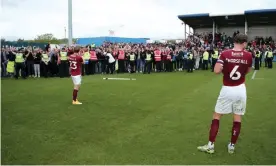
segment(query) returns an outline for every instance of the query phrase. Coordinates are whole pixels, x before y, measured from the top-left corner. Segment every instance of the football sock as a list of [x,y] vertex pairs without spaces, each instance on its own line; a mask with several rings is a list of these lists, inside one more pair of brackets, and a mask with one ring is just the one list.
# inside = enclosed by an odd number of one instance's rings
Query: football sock
[[231,144],[233,144],[231,145],[236,144],[238,138],[240,133],[241,127],[241,122],[233,122],[232,133],[231,140]]
[[219,128],[219,120],[217,119],[213,119],[212,122],[210,129],[209,136],[209,142],[211,142],[213,144],[215,141]]
[[73,101],[76,101],[78,92],[78,90],[74,89],[73,92]]

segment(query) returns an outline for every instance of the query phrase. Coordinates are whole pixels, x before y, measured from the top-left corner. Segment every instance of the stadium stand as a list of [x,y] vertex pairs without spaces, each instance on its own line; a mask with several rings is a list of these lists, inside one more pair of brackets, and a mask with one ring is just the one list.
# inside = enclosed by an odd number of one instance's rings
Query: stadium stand
[[[256,48],[256,47],[265,49],[269,47],[275,50],[276,28],[276,9],[264,9],[260,10],[247,10],[241,13],[229,14],[219,14],[205,13],[197,14],[179,15],[178,18],[183,21],[185,34],[187,33],[186,29],[186,25],[193,29],[194,33],[193,35],[189,34],[188,38],[199,39],[195,42],[201,43],[207,46],[213,45],[219,47],[222,45],[227,47],[231,47],[233,42],[232,40],[234,36],[238,33],[242,33],[247,34],[250,41],[249,44],[250,47]],[[276,61],[276,58],[273,59]]]
[[212,32],[213,36],[213,41],[215,37],[215,33],[223,33],[228,36],[233,35],[233,32],[236,31],[247,34],[250,40],[256,39],[256,36],[261,37],[272,37],[274,40],[276,37],[276,9],[264,9],[262,10],[247,10],[242,13],[219,15],[208,13],[197,14],[183,15],[179,15],[178,18],[188,25],[193,28],[195,33],[207,33]]

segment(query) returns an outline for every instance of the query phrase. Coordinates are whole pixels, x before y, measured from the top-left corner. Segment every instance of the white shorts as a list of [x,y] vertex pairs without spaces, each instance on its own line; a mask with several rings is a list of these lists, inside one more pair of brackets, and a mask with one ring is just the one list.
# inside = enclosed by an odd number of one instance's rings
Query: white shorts
[[80,75],[76,75],[78,76],[71,76],[73,81],[73,84],[76,85],[80,85],[82,80],[82,76]]
[[239,115],[244,115],[246,110],[246,98],[247,100],[246,89],[245,84],[241,84],[241,85],[233,87],[229,86],[223,86],[220,92],[220,94],[217,100],[217,102],[215,108],[215,112],[221,114],[228,114],[233,113]]

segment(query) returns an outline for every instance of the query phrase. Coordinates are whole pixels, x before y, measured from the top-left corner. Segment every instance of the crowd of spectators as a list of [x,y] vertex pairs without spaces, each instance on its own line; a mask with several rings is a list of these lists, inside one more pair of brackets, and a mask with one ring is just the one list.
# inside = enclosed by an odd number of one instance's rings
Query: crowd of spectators
[[[213,36],[212,32],[198,33],[195,34],[191,36],[190,35],[188,40],[194,41],[192,42],[198,46],[202,46],[206,47],[214,45],[214,46],[219,48],[226,47],[232,47],[233,45],[233,39],[236,35],[240,33],[239,31],[235,31],[232,36],[228,36],[224,33],[215,33],[214,42],[213,41]],[[275,49],[276,45],[275,47],[276,44],[272,38],[272,37],[265,37],[256,36],[255,39],[248,42],[248,47],[259,48],[264,48],[269,47],[273,49]]]
[[[195,65],[195,69],[200,69],[202,66],[202,58],[203,52],[207,50],[211,54],[215,47],[219,51],[233,47],[233,37],[240,32],[236,31],[232,36],[228,36],[223,33],[216,33],[214,43],[212,33],[206,33],[190,35],[186,40],[179,43],[162,43],[142,44],[120,43],[111,43],[107,42],[98,47],[92,48],[89,46],[82,47],[84,52],[87,47],[96,51],[97,55],[97,62],[93,70],[95,72],[83,72],[87,75],[99,73],[103,74],[108,73],[113,73],[118,71],[118,50],[123,49],[127,55],[124,64],[124,70],[120,72],[130,72],[145,73],[145,61],[147,53],[154,54],[154,50],[158,48],[162,53],[162,58],[161,69],[157,71],[155,64],[153,55],[152,58],[153,63],[151,67],[153,71],[163,72],[182,71],[187,69],[187,59],[189,53],[193,53],[195,58],[200,58],[200,65]],[[49,56],[49,60],[46,73],[44,72],[44,76],[50,76],[54,77],[60,75],[59,68],[60,63],[59,58],[61,49],[50,49],[48,44],[45,48],[38,48],[34,49],[30,47],[25,48],[24,52],[25,60],[25,65],[24,72],[26,76],[33,77],[40,77],[40,74],[36,73],[39,67],[39,71],[44,71],[42,67],[42,54],[45,53]],[[248,46],[250,51],[254,52],[255,49],[264,53],[267,48],[275,50],[275,43],[271,37],[266,38],[260,37],[256,37],[254,41],[249,42]],[[1,48],[1,76],[3,77],[7,76],[12,77],[15,73],[7,73],[7,61],[15,61],[15,53],[16,49],[12,47],[7,48]],[[110,53],[116,61],[110,72],[108,69],[108,58],[107,53]],[[131,66],[129,57],[130,53],[135,55],[135,64]],[[74,48],[64,48],[64,50],[70,51]],[[169,54],[171,58],[167,58]]]

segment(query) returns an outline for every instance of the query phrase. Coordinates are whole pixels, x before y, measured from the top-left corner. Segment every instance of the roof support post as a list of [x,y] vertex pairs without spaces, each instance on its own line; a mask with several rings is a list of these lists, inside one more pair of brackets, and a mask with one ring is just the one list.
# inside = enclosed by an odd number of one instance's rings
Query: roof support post
[[193,28],[191,26],[190,28],[190,33],[193,34],[192,32]]
[[190,34],[190,27],[189,25],[188,32],[188,37]]
[[213,19],[213,33],[212,31],[213,37],[213,42],[212,42],[214,45],[215,35],[215,21]]
[[248,29],[247,19],[245,17],[245,35],[247,35]]
[[186,40],[186,26],[185,22],[183,22],[184,28],[184,40]]
[[216,23],[215,33],[218,33],[218,25]]

